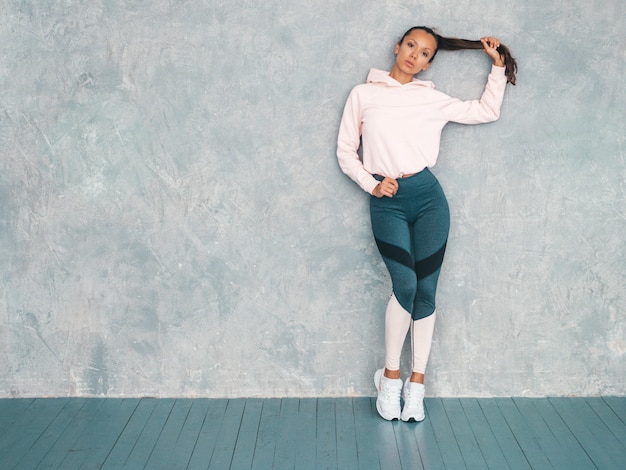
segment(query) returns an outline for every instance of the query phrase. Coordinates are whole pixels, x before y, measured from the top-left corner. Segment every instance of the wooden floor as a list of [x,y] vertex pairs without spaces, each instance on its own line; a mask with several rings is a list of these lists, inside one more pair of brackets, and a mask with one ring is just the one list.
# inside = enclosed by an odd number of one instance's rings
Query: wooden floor
[[70,398],[48,399],[0,399],[0,469],[77,468],[130,469],[341,469],[519,469],[626,469],[626,397],[593,398],[566,398],[426,399],[427,419],[421,423],[387,422],[377,416],[374,398],[306,399],[96,399]]

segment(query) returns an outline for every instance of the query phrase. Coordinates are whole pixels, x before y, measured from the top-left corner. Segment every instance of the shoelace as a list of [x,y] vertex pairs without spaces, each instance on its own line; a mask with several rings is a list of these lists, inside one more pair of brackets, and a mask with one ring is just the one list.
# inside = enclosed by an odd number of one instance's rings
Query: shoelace
[[418,391],[414,387],[408,386],[406,392],[406,402],[409,408],[414,408],[419,406],[420,402],[423,398],[422,390]]
[[381,392],[383,396],[383,400],[385,401],[400,400],[401,393],[402,391],[401,387],[390,387],[392,386],[385,387],[381,385]]

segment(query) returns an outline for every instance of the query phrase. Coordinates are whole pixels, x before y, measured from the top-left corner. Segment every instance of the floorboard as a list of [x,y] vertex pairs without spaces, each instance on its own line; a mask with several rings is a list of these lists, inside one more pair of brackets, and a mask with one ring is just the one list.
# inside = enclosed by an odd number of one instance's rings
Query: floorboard
[[445,469],[445,464],[443,458],[442,449],[439,447],[433,427],[430,412],[430,402],[434,399],[425,398],[425,410],[426,416],[425,420],[419,423],[410,423],[408,429],[410,429],[419,451],[420,458],[422,465],[425,470],[440,470]]
[[256,437],[255,450],[251,468],[254,470],[265,470],[271,468],[273,464],[276,445],[276,437],[280,413],[281,399],[266,399],[263,403],[257,438]]
[[97,420],[100,409],[106,402],[108,407],[114,402],[103,399],[89,399],[72,418],[69,424],[59,436],[59,438],[50,449],[44,458],[36,468],[40,469],[53,468],[60,468],[69,469],[78,468],[86,457],[87,449],[79,447],[81,444],[81,438],[86,435],[100,424]]
[[353,399],[349,398],[342,398],[335,401],[336,426],[337,432],[337,440],[336,444],[337,450],[337,468],[345,470],[358,470],[358,455],[356,435],[356,426],[353,403]]
[[546,455],[540,445],[538,436],[522,415],[511,398],[500,398],[495,400],[510,428],[514,435],[517,442],[529,463],[531,468],[535,469],[539,468],[544,469],[549,469],[554,468]]
[[143,468],[150,457],[155,446],[173,408],[175,401],[174,399],[162,399],[158,400],[154,400],[155,405],[151,412],[141,433],[131,450],[124,464],[124,468]]
[[563,447],[555,435],[556,431],[551,429],[547,424],[543,414],[534,406],[534,400],[526,398],[517,398],[513,400],[520,414],[523,418],[537,443],[553,468],[557,469],[566,468],[576,468],[578,462],[570,459],[569,455],[565,452]]
[[232,461],[232,468],[240,468],[247,469],[251,468],[254,455],[256,440],[258,435],[263,403],[261,399],[250,399],[246,400],[240,427],[235,446]]
[[602,397],[603,401],[607,404],[620,419],[622,422],[626,423],[626,400],[622,397]]
[[[36,468],[44,459],[50,450],[69,425],[72,419],[85,404],[88,399],[74,399],[72,400],[64,400],[66,404],[63,407],[46,428],[37,438],[37,439],[22,457],[17,465],[23,468]],[[9,468],[13,463],[9,461],[5,463]],[[18,454],[17,449],[13,449],[17,458]],[[26,429],[32,431],[32,428]]]
[[466,468],[474,470],[488,469],[487,464],[483,456],[474,433],[470,425],[470,423],[459,399],[453,398],[442,399],[443,404],[461,453]]
[[[6,426],[2,430],[2,438],[0,441],[0,454],[6,462],[6,467],[11,468],[16,465],[44,433],[53,422],[55,418],[68,403],[68,399],[52,399],[49,401],[41,399],[37,399],[29,402],[27,407],[24,408],[20,415],[8,421]],[[18,407],[22,408],[23,403],[17,403]]]
[[[21,419],[26,411],[35,401],[35,399],[5,399],[0,401],[0,422],[4,423],[0,431],[0,449],[2,449],[2,443],[5,442],[5,435],[11,434],[14,425]],[[60,401],[64,399],[56,399]]]
[[353,407],[355,419],[355,437],[357,445],[357,456],[359,467],[363,469],[368,468],[373,470],[380,469],[378,454],[376,444],[375,429],[380,420],[372,413],[374,399],[367,397],[359,397],[353,399]]
[[488,469],[508,469],[508,464],[495,435],[480,407],[478,400],[473,398],[465,398],[459,400],[467,418],[470,427]]
[[300,399],[298,405],[297,415],[294,432],[296,437],[295,440],[295,468],[304,470],[316,468],[317,437],[318,411],[318,405],[317,400],[311,398],[309,399]]
[[512,470],[530,470],[531,467],[511,428],[502,413],[495,398],[487,400],[480,400],[479,404],[487,421],[494,435],[507,462],[508,468]]
[[[556,410],[548,400],[531,400],[532,405],[537,409],[550,431],[558,442],[559,449],[558,452],[562,458],[567,458],[568,466],[564,468],[576,468],[582,470],[597,468],[571,432]],[[553,456],[553,459],[560,457],[558,456]]]
[[201,469],[206,470],[211,460],[216,443],[219,436],[219,432],[224,418],[228,400],[223,399],[211,400],[197,439],[188,464],[189,470]]
[[113,400],[104,400],[93,420],[89,421],[81,433],[72,445],[72,452],[68,453],[61,463],[61,467],[65,470],[84,468],[100,469],[110,450],[132,415],[139,403],[139,399],[115,399]]
[[0,399],[0,470],[64,469],[222,469],[245,470],[292,469],[389,470],[532,469],[621,470],[626,467],[626,397],[542,398],[425,398],[426,419],[420,423],[388,422],[378,417],[373,397],[348,398],[218,399],[144,399],[66,398]]
[[[315,468],[337,468],[337,440],[336,425],[335,400],[327,398],[317,399],[317,427]],[[312,447],[312,442],[308,444]]]
[[245,405],[245,400],[241,399],[228,400],[228,402],[213,453],[210,462],[209,469],[221,470],[227,468],[232,468],[231,465],[235,447],[237,442],[243,416]]
[[622,448],[626,447],[626,423],[624,423],[606,403],[601,397],[592,397],[584,399],[599,418],[615,437],[622,447]]
[[396,470],[402,468],[401,461],[395,435],[396,434],[394,428],[400,424],[398,421],[390,422],[382,420],[379,420],[374,423],[375,436],[374,441],[376,445],[379,461],[380,468],[386,470]]
[[281,404],[277,434],[277,439],[273,465],[276,470],[295,468],[295,461],[297,440],[296,431],[298,428],[299,400],[294,398],[281,399]]
[[399,424],[393,427],[394,431],[399,460],[400,460],[401,468],[407,468],[419,470],[424,468],[419,449],[416,443],[413,431],[421,424],[417,423],[396,423]]
[[[172,461],[169,458],[173,456],[172,449],[172,443],[177,441],[189,414],[192,406],[192,401],[187,399],[177,399],[174,403],[169,413],[161,431],[147,460],[146,467],[154,470],[178,468],[170,465],[177,463],[176,460]],[[181,460],[188,461],[189,456],[180,455]]]
[[436,398],[427,401],[427,408],[429,411],[428,419],[431,421],[439,447],[441,450],[445,468],[452,468],[461,469],[466,468],[460,448],[453,431],[452,427],[445,410],[442,399]]
[[608,468],[626,468],[626,452],[621,444],[587,404],[583,398],[551,398],[550,401],[567,425],[570,430],[596,466],[601,469]]
[[205,419],[208,415],[209,407],[212,401],[205,399],[195,399],[191,401],[191,405],[179,433],[176,437],[173,436],[169,447],[169,451],[163,455],[162,467],[168,469],[182,469],[187,468],[201,431]]
[[141,399],[138,404],[129,420],[109,450],[106,458],[102,466],[102,470],[112,470],[122,468],[126,462],[143,431],[144,430],[149,418],[157,403],[156,399]]

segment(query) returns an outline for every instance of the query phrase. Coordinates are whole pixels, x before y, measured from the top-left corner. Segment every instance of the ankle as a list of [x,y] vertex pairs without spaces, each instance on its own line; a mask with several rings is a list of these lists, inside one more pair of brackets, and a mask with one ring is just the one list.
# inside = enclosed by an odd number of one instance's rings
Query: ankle
[[387,378],[392,379],[400,379],[400,370],[390,370],[386,368],[385,368],[384,372],[384,376]]
[[424,381],[425,377],[423,373],[415,372],[413,372],[409,380],[411,382],[415,383],[424,384]]

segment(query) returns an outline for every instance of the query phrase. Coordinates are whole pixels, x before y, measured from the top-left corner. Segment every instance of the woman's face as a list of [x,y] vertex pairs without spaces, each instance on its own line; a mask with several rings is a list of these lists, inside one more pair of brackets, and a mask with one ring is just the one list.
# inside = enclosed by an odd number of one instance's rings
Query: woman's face
[[413,76],[422,71],[427,69],[430,65],[430,61],[436,51],[437,45],[436,39],[426,31],[419,29],[414,30],[405,37],[401,44],[397,44],[395,48],[396,59],[394,69],[401,74]]

